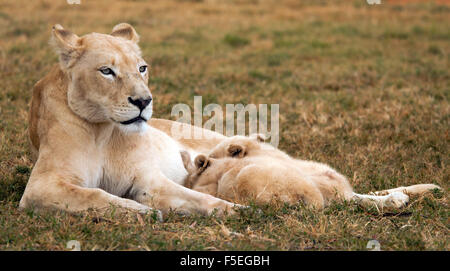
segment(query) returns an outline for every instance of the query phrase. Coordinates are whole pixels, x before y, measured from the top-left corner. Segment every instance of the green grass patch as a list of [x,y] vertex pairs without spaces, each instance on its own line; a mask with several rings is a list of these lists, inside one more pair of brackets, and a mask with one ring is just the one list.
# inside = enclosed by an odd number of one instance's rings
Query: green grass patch
[[[275,6],[269,1],[226,1],[217,6],[205,1],[116,1],[85,1],[77,8],[62,1],[46,2],[33,6],[27,0],[15,0],[3,5],[0,14],[0,187],[0,250],[65,250],[68,240],[78,240],[83,250],[367,250],[367,241],[374,239],[380,242],[382,250],[450,250],[448,194],[450,181],[448,140],[450,88],[450,72],[448,65],[450,47],[449,6],[430,3],[388,4],[369,6],[363,1],[278,1]],[[251,203],[249,208],[228,217],[168,214],[163,223],[156,222],[154,215],[119,214],[116,209],[101,217],[94,212],[75,214],[18,209],[19,202],[31,173],[33,161],[28,138],[28,110],[32,86],[48,72],[58,59],[50,45],[51,23],[59,23],[79,35],[92,32],[110,33],[113,26],[121,21],[133,24],[141,38],[139,43],[146,61],[151,64],[149,84],[154,98],[154,117],[170,119],[173,104],[184,103],[193,106],[193,95],[202,95],[204,104],[280,104],[280,148],[295,157],[327,163],[349,178],[356,192],[365,193],[376,190],[421,183],[434,183],[443,187],[445,191],[412,198],[408,206],[395,212],[387,213],[375,208],[364,209],[349,202],[334,202],[322,211],[313,210],[300,203],[290,206],[279,202],[260,206]],[[40,19],[51,17],[58,21],[50,22]]]

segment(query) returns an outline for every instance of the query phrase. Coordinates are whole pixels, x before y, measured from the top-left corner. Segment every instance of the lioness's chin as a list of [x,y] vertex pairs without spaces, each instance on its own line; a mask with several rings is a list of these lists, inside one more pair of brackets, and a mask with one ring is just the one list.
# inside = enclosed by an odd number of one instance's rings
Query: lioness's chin
[[119,129],[123,132],[126,133],[142,133],[146,132],[149,127],[149,125],[144,121],[138,121],[133,123],[125,125],[123,124],[117,124]]
[[140,116],[131,119],[126,121],[119,122],[115,121],[116,124],[121,131],[125,133],[142,133],[146,132],[149,127],[148,123],[147,125],[147,120],[149,120],[152,116],[152,107],[151,105],[146,108],[146,109],[142,111]]

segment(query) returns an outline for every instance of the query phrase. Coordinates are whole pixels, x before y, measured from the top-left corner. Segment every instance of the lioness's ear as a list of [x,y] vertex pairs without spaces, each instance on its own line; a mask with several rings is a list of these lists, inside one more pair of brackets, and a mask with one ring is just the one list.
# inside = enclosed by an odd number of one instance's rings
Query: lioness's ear
[[269,139],[266,136],[266,135],[259,133],[253,133],[255,134],[251,134],[249,137],[252,139],[254,139],[258,141],[259,142],[265,142],[265,140]]
[[195,158],[195,159],[194,163],[197,169],[198,173],[200,173],[204,171],[208,166],[209,165],[209,161],[208,159],[205,155],[201,154]]
[[134,42],[134,43],[138,43],[139,39],[139,36],[135,30],[130,24],[126,23],[120,23],[113,28],[111,35],[116,37],[120,37]]
[[60,61],[63,67],[70,67],[75,60],[81,55],[81,49],[80,38],[75,34],[69,31],[64,29],[61,25],[58,24],[53,26],[52,31],[52,37],[51,42],[56,50],[60,56]]
[[228,154],[232,157],[234,157],[243,158],[246,154],[246,149],[243,145],[235,144],[230,144],[227,149]]

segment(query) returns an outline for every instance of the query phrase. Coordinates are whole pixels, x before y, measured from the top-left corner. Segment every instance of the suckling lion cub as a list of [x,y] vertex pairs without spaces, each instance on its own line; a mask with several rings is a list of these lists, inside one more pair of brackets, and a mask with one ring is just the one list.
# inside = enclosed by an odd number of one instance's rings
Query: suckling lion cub
[[354,193],[349,181],[343,176],[327,165],[317,162],[294,159],[282,151],[264,142],[264,137],[260,135],[252,135],[251,137],[237,136],[226,138],[206,155],[198,154],[193,164],[188,153],[182,151],[181,155],[188,174],[185,184],[189,188],[221,198],[236,202],[252,199],[259,203],[267,203],[274,199],[283,201],[291,204],[302,201],[319,209],[325,207],[331,200],[353,200],[364,205],[375,205],[379,208],[399,208],[405,205],[409,199],[408,194],[420,194],[439,187],[432,184],[422,184],[376,192],[372,195],[363,195]]

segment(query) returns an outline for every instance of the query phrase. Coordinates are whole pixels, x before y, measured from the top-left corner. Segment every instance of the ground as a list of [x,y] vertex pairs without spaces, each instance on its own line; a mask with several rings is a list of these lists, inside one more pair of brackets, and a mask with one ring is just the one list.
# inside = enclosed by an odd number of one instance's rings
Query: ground
[[[240,0],[214,1],[81,1],[81,5],[70,5],[63,1],[5,0],[0,5],[0,250],[65,250],[68,240],[78,240],[84,250],[365,250],[369,240],[376,239],[383,250],[449,250],[449,192],[450,50],[450,1],[382,1],[381,5],[368,5],[365,0],[303,1]],[[228,218],[169,215],[164,223],[155,222],[151,216],[109,214],[106,218],[98,218],[92,213],[81,214],[21,212],[17,207],[33,165],[27,135],[27,115],[32,86],[57,62],[57,57],[48,44],[51,26],[58,23],[80,35],[91,32],[109,33],[114,25],[125,21],[133,25],[141,36],[140,45],[147,61],[151,63],[150,84],[154,99],[155,117],[172,119],[171,110],[176,103],[185,103],[193,107],[193,95],[202,95],[204,104],[280,104],[280,147],[294,157],[316,160],[329,164],[348,177],[356,191],[360,193],[418,183],[434,183],[443,187],[445,191],[411,199],[408,206],[396,212],[385,213],[375,209],[366,210],[349,203],[335,203],[322,211],[311,210],[302,205],[290,206],[279,204],[256,206]]]

